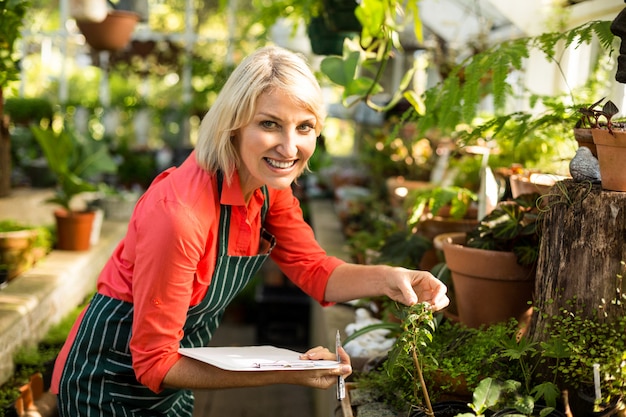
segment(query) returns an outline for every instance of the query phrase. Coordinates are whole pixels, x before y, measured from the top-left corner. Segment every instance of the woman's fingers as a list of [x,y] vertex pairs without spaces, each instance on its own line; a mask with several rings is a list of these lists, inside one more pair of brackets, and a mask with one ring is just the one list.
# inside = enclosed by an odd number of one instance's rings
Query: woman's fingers
[[300,355],[300,359],[317,360],[336,360],[336,354],[331,352],[326,348],[321,346],[317,346],[308,350],[308,351]]
[[[298,372],[304,379],[297,383],[304,385],[324,389],[330,388],[338,382],[337,377],[347,378],[352,373],[351,360],[346,351],[340,346],[338,352],[339,353],[340,365],[334,368]],[[310,349],[299,357],[302,359],[309,360],[337,360],[337,354],[324,347],[319,346]]]

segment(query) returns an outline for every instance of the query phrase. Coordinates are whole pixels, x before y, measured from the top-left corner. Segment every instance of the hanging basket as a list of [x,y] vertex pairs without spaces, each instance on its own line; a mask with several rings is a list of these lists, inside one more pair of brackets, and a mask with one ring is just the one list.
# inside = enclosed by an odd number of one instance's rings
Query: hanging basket
[[307,28],[307,33],[311,43],[311,48],[314,54],[319,55],[342,55],[344,39],[355,36],[354,34],[344,33],[333,31],[329,29],[324,18],[320,16],[312,18]]
[[103,50],[114,51],[123,49],[129,42],[135,27],[139,19],[138,13],[120,10],[114,10],[109,12],[106,18],[101,22],[96,22],[81,20],[77,20],[77,25],[85,37],[87,43],[94,49],[99,51]]

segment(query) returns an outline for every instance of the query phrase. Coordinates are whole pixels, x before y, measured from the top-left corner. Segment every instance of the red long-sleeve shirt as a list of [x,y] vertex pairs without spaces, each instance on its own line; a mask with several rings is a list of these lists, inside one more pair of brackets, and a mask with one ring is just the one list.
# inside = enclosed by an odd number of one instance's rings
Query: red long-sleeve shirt
[[[216,260],[220,203],[232,206],[228,251],[229,255],[242,256],[257,255],[259,246],[261,222],[260,213],[264,198],[261,190],[256,190],[249,203],[245,204],[236,173],[230,185],[224,180],[220,202],[217,193],[217,178],[198,167],[193,153],[181,167],[165,171],[157,178],[138,202],[129,224],[127,234],[117,247],[99,276],[97,288],[99,293],[134,304],[134,317],[130,347],[133,360],[133,367],[139,381],[157,393],[161,389],[162,381],[169,369],[180,357],[178,350],[188,309],[202,300],[210,283]],[[310,227],[303,219],[299,203],[290,190],[269,189],[270,206],[264,224],[265,228],[276,237],[276,245],[271,254],[272,258],[289,278],[314,299],[323,303],[326,284],[332,271],[344,261],[328,256],[316,241]],[[67,354],[62,352],[56,366],[62,366]],[[74,329],[68,340],[72,341],[76,333]]]

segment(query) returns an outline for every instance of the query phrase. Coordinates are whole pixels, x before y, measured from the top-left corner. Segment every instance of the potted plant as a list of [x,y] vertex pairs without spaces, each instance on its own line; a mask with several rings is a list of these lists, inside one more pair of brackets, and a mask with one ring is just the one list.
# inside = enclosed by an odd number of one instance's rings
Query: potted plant
[[581,106],[578,110],[581,116],[574,127],[574,136],[579,145],[589,148],[593,155],[597,158],[597,150],[592,138],[592,129],[599,127],[599,117],[598,106],[603,102],[605,98],[603,98],[587,106]]
[[436,239],[444,254],[446,265],[450,269],[460,321],[471,327],[475,327],[515,318],[523,325],[528,324],[531,313],[528,303],[532,298],[540,239],[539,210],[537,204],[538,194],[525,194],[516,199],[502,202],[490,213],[482,219],[476,228],[466,234],[456,233],[440,235]]
[[39,227],[28,225],[12,219],[0,220],[0,264],[6,275],[6,283],[30,268],[40,259],[50,251],[52,246],[52,241],[50,233],[45,227]]
[[99,175],[116,172],[116,165],[110,155],[106,144],[89,137],[79,135],[66,127],[58,131],[32,126],[32,131],[41,147],[50,167],[57,179],[54,198],[47,200],[60,206],[54,213],[57,224],[57,248],[64,250],[87,250],[90,246],[92,227],[96,215],[93,210],[87,210],[83,207],[78,208],[73,204],[76,196],[86,192],[93,192],[98,190],[97,182]]
[[441,315],[413,308],[401,307],[395,310],[400,321],[385,321],[364,327],[350,336],[343,344],[348,345],[350,341],[369,331],[381,329],[390,331],[388,336],[395,338],[394,346],[387,356],[378,360],[370,369],[355,372],[355,383],[361,392],[369,392],[370,401],[383,402],[393,409],[416,417],[422,415],[449,416],[443,413],[445,409],[453,408],[457,411],[453,415],[472,411],[467,405],[480,381],[489,376],[498,379],[507,380],[521,373],[519,364],[507,361],[503,354],[502,342],[515,337],[518,331],[517,322],[513,320],[479,328],[471,328],[459,323],[441,319]]
[[[626,191],[626,179],[621,171],[621,168],[626,160],[626,130],[624,130],[623,125],[612,121],[613,116],[617,114],[620,109],[610,100],[603,104],[602,109],[594,109],[590,111],[596,121],[595,127],[591,129],[593,141],[597,149],[597,156],[599,164],[602,185],[602,189],[614,191]],[[602,117],[606,123],[599,124]]]

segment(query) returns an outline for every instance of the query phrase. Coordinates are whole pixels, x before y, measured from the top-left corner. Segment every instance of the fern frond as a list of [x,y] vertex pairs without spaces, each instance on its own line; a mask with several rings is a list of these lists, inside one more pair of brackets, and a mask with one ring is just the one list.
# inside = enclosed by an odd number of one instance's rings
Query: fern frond
[[[584,44],[590,44],[595,38],[610,55],[613,50],[614,35],[610,31],[610,21],[591,21],[563,33],[559,32],[545,33],[535,37],[526,37],[504,42],[468,58],[454,69],[449,77],[427,91],[424,95],[423,105],[425,109],[417,124],[418,131],[423,134],[434,127],[447,132],[454,131],[460,123],[471,123],[476,117],[479,103],[486,93],[491,93],[495,114],[501,113],[505,109],[507,102],[513,92],[511,87],[506,81],[511,71],[523,69],[524,62],[529,57],[532,50],[541,51],[549,61],[560,64],[559,54],[571,46],[577,47]],[[502,121],[494,120],[494,127]]]

